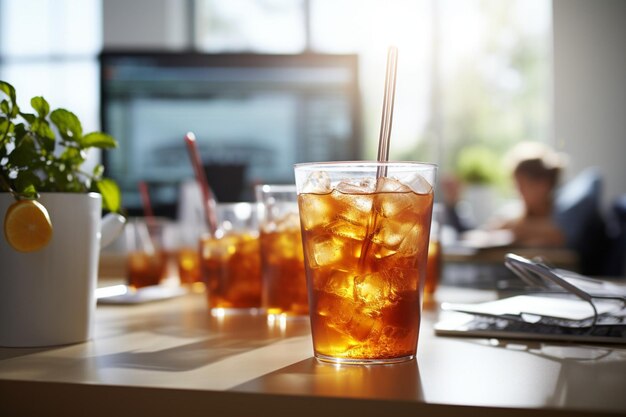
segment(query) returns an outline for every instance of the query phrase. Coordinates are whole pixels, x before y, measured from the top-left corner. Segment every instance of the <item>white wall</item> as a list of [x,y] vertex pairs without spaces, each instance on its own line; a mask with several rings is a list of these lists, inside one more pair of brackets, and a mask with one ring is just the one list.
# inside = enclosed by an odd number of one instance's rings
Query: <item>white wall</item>
[[554,73],[555,137],[557,147],[569,153],[571,159],[567,174],[569,177],[587,166],[598,166],[605,177],[604,200],[605,207],[615,196],[626,193],[626,0],[553,0],[554,38]]
[[185,27],[189,4],[188,0],[103,0],[103,40],[104,48],[135,49],[143,48],[163,50],[188,48],[190,44],[188,28]]

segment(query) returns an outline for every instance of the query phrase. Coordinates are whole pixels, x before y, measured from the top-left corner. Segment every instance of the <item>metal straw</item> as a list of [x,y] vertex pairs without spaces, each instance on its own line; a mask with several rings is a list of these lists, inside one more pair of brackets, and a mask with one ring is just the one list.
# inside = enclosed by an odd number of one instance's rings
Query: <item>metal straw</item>
[[195,174],[196,179],[200,186],[205,217],[211,237],[216,237],[217,228],[216,205],[216,200],[206,177],[202,164],[199,152],[197,148],[195,135],[193,132],[189,132],[185,135],[184,139],[187,145],[189,155]]
[[[398,52],[397,48],[392,46],[388,49],[384,96],[379,140],[378,155],[377,161],[384,162],[388,161],[389,156],[390,138],[392,125],[396,83]],[[379,166],[377,170],[377,178],[385,177],[387,174],[387,166]]]

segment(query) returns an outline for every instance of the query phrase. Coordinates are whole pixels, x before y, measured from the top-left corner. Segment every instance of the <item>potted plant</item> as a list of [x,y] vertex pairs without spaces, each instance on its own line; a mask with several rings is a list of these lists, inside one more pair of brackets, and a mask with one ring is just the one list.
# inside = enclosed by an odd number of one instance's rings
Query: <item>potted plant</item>
[[0,218],[3,222],[3,232],[0,236],[0,346],[38,346],[67,344],[86,340],[91,337],[100,244],[111,239],[123,224],[123,217],[113,214],[101,221],[102,207],[114,213],[120,210],[120,192],[114,181],[103,177],[103,166],[99,165],[89,172],[83,171],[87,150],[94,148],[112,148],[117,145],[113,138],[101,132],[83,133],[80,121],[72,112],[62,109],[51,110],[44,97],[33,97],[30,102],[35,113],[23,112],[18,105],[15,90],[8,82],[0,81]]
[[493,186],[498,179],[500,172],[500,162],[496,154],[489,147],[482,145],[473,145],[462,148],[458,154],[457,165],[457,175],[466,186],[464,197],[471,209],[474,224],[479,225],[484,224],[493,214],[495,206],[495,199]]

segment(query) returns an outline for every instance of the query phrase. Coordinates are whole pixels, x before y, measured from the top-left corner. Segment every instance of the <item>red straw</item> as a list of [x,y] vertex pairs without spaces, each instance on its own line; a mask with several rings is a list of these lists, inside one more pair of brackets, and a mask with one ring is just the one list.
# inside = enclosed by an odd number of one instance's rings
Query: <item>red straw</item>
[[203,168],[199,152],[196,143],[196,138],[194,133],[188,132],[184,138],[195,174],[197,182],[200,184],[205,215],[210,234],[215,237],[217,229],[217,220],[215,211],[216,200],[207,180],[205,172]]
[[138,186],[141,196],[144,214],[145,217],[152,221],[154,214],[151,203],[149,193],[148,187],[145,181],[139,181]]
[[156,221],[152,207],[149,192],[148,186],[146,182],[142,180],[143,181],[139,181],[138,186],[140,192],[144,214],[146,221],[148,236],[150,242],[154,246],[155,240],[154,234],[156,229]]

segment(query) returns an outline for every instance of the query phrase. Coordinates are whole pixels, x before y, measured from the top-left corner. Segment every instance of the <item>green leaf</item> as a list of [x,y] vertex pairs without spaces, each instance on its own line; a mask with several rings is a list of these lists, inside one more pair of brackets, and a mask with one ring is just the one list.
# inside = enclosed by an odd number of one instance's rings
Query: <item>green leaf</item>
[[46,191],[61,192],[70,192],[68,185],[67,172],[59,170],[57,166],[54,165],[46,168],[45,171],[49,179],[48,183],[49,189]]
[[14,126],[12,122],[8,119],[3,117],[0,117],[0,141],[3,139],[5,134],[9,134],[13,132],[14,130]]
[[10,112],[10,106],[8,101],[6,100],[2,100],[0,103],[0,111],[1,111],[3,115],[8,115]]
[[20,142],[22,138],[28,134],[28,133],[24,124],[23,123],[19,123],[14,126],[14,132],[15,140],[16,144]]
[[19,194],[23,197],[27,199],[35,199],[39,197],[38,193],[33,184],[29,185],[25,188],[23,190],[19,191]]
[[71,147],[67,147],[60,155],[56,165],[60,167],[65,164],[66,168],[75,167],[77,168],[84,162],[85,158],[84,153],[80,150],[76,148]]
[[44,98],[40,96],[36,96],[31,99],[31,105],[37,112],[40,118],[45,118],[48,114],[50,110],[49,104],[48,103]]
[[9,161],[13,166],[20,167],[28,167],[34,159],[38,158],[38,153],[34,143],[33,138],[27,135],[22,138],[22,139],[16,147],[8,156]]
[[4,81],[0,81],[0,91],[3,91],[9,98],[11,103],[11,107],[10,112],[6,108],[7,112],[3,107],[2,111],[9,116],[10,120],[11,119],[15,118],[19,112],[19,108],[16,101],[16,95],[15,90],[12,85]]
[[92,147],[103,148],[113,148],[117,147],[117,143],[114,138],[107,134],[99,132],[93,132],[84,136],[80,141],[81,147],[84,148]]
[[22,193],[28,192],[28,191],[32,186],[34,191],[40,185],[41,181],[39,177],[35,173],[30,170],[26,170],[24,171],[20,171],[14,183],[15,189],[17,192]]
[[77,141],[81,139],[82,135],[82,127],[80,121],[74,113],[64,109],[55,109],[50,115],[50,119],[56,126],[59,131],[59,133],[66,141]]
[[11,111],[10,116],[11,119],[15,118],[19,113],[20,111],[18,106],[16,105],[18,104],[14,104]]
[[93,177],[96,179],[100,179],[104,172],[104,167],[102,164],[98,164],[94,167],[93,172]]
[[36,134],[40,138],[39,142],[43,149],[50,153],[54,151],[55,145],[55,136],[53,131],[50,127],[48,123],[45,119],[35,119],[31,125],[31,131]]
[[14,87],[8,83],[0,80],[0,91],[4,92],[10,99],[13,106],[16,106],[16,95]]
[[37,119],[35,115],[30,113],[21,113],[21,115],[27,122],[31,124],[35,122]]
[[107,179],[103,179],[96,181],[96,186],[99,191],[102,195],[104,208],[112,212],[119,212],[121,205],[121,194],[119,189],[117,185],[113,180]]

